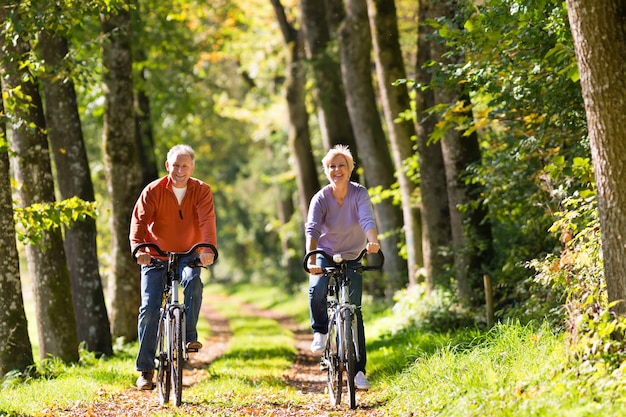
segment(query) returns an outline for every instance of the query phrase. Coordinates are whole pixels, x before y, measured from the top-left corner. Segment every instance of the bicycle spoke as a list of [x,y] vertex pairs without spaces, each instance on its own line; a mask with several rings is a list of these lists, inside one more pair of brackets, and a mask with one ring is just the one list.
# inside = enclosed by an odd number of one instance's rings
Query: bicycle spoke
[[347,385],[349,397],[349,404],[351,409],[356,409],[356,393],[355,380],[356,368],[355,347],[352,330],[352,323],[353,317],[350,310],[346,308],[344,319],[344,342],[345,350],[344,348],[345,355],[346,371]]
[[182,378],[184,358],[182,338],[182,325],[183,315],[180,308],[173,311],[173,317],[171,322],[172,328],[172,347],[171,364],[173,388],[173,397],[174,405],[179,406],[182,401]]
[[159,326],[157,340],[158,340],[157,351],[157,386],[160,402],[162,405],[169,402],[171,383],[169,368],[169,364],[167,359],[168,355],[167,336],[165,323],[166,319],[162,316],[159,322]]
[[329,331],[328,340],[328,348],[326,352],[328,365],[327,378],[328,390],[331,404],[336,406],[341,403],[342,386],[343,364],[340,359],[338,347],[338,338],[339,336],[336,322],[333,318]]

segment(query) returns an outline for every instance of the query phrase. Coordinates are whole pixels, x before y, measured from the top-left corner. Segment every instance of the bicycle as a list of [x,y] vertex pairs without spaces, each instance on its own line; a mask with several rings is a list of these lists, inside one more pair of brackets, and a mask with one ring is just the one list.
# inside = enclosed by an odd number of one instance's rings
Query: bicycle
[[350,280],[348,274],[349,269],[359,273],[372,270],[380,270],[384,263],[383,253],[379,249],[380,264],[365,266],[359,263],[367,252],[364,248],[356,259],[350,260],[344,260],[339,254],[331,255],[320,249],[309,252],[305,255],[303,265],[306,272],[310,273],[308,266],[309,257],[320,254],[328,261],[329,265],[322,267],[322,273],[328,276],[328,313],[329,319],[327,340],[321,361],[321,368],[327,370],[327,384],[331,404],[336,406],[341,404],[344,370],[346,375],[350,409],[356,409],[355,367],[361,356],[358,344],[358,329],[356,321],[356,305],[350,302]]
[[[169,402],[171,390],[173,393],[173,402],[175,406],[180,406],[182,399],[182,377],[183,365],[189,358],[188,354],[192,351],[187,349],[185,337],[185,305],[179,301],[180,269],[182,259],[191,255],[199,248],[209,248],[214,254],[214,263],[218,257],[218,250],[210,243],[198,243],[186,252],[165,252],[154,243],[148,242],[137,245],[131,253],[136,262],[138,251],[144,248],[153,248],[162,257],[168,260],[152,257],[151,265],[167,268],[165,285],[159,319],[157,338],[157,349],[155,360],[157,375],[157,385],[160,403],[165,404]],[[192,267],[201,267],[197,258],[185,265]]]

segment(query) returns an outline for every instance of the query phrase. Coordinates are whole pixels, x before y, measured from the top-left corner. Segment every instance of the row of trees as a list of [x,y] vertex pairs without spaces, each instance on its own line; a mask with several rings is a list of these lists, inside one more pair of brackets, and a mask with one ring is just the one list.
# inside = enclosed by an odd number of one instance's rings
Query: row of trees
[[[311,197],[323,184],[319,161],[325,150],[337,143],[347,143],[355,152],[358,171],[353,178],[370,187],[386,259],[385,280],[370,280],[370,293],[390,299],[397,290],[423,282],[429,291],[439,286],[453,290],[462,306],[474,313],[483,298],[482,277],[488,273],[496,280],[500,305],[524,302],[529,280],[525,262],[560,248],[559,236],[545,233],[570,197],[593,191],[584,105],[591,111],[601,95],[582,98],[567,11],[559,1],[492,0],[481,6],[464,1],[413,2],[401,0],[252,1],[223,0],[216,2],[129,0],[51,3],[37,0],[29,2],[11,1],[0,8],[4,139],[0,142],[0,207],[4,215],[0,238],[7,254],[2,263],[0,302],[0,335],[9,341],[0,350],[0,375],[14,368],[25,369],[34,362],[23,307],[16,233],[24,243],[36,306],[40,357],[52,355],[71,362],[78,359],[78,341],[97,353],[111,354],[112,338],[136,339],[137,269],[129,256],[128,231],[130,212],[141,187],[156,176],[169,146],[183,141],[195,147],[199,157],[196,174],[213,185],[216,201],[221,259],[217,274],[220,279],[270,282],[296,289],[302,280],[302,224]],[[593,154],[598,183],[613,176],[602,165],[620,159],[617,151]],[[612,300],[623,297],[615,260],[607,276]],[[571,0],[569,9],[572,22],[591,22],[590,11]],[[612,218],[608,206],[601,213],[605,238],[621,216]],[[610,149],[614,142],[597,139],[591,150]],[[577,48],[580,63],[588,53],[581,39]],[[606,197],[616,190],[611,181],[600,189]],[[608,245],[604,252],[615,254],[619,246]],[[590,36],[581,29],[580,39]]]

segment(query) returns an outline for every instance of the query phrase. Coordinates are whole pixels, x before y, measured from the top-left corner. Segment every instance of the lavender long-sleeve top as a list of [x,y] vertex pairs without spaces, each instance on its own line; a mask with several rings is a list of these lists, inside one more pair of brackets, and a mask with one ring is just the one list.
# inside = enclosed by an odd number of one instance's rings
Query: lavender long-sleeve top
[[348,190],[342,205],[339,205],[333,196],[330,185],[323,188],[314,195],[310,203],[305,230],[305,235],[318,241],[318,248],[332,255],[341,254],[344,259],[355,259],[367,243],[366,231],[376,227],[371,202],[366,187],[354,182],[348,182]]

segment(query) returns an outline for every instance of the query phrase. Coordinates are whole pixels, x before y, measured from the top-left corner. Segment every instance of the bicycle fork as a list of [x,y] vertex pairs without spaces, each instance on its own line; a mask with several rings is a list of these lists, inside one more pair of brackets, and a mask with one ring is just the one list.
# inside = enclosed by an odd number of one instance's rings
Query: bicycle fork
[[[186,321],[185,317],[186,309],[184,305],[180,304],[179,297],[179,285],[180,281],[177,279],[172,279],[171,301],[171,305],[168,313],[168,317],[170,321],[175,321],[177,317],[174,313],[176,309],[180,317],[180,321],[182,330],[182,342],[183,358],[186,362],[189,358],[189,356],[186,345]],[[173,340],[172,338],[168,338],[168,340]],[[171,337],[172,335],[168,335]]]
[[[356,311],[357,307],[353,304],[346,304],[341,306],[340,313],[340,317],[338,325],[338,329],[343,329],[342,323],[345,319],[345,312],[350,310],[350,325],[352,336],[352,341],[354,345],[355,349],[355,358],[358,363],[360,360],[360,353],[358,339],[358,329],[357,324]],[[341,346],[339,347],[342,357],[344,357],[345,349],[345,337],[341,337]]]

